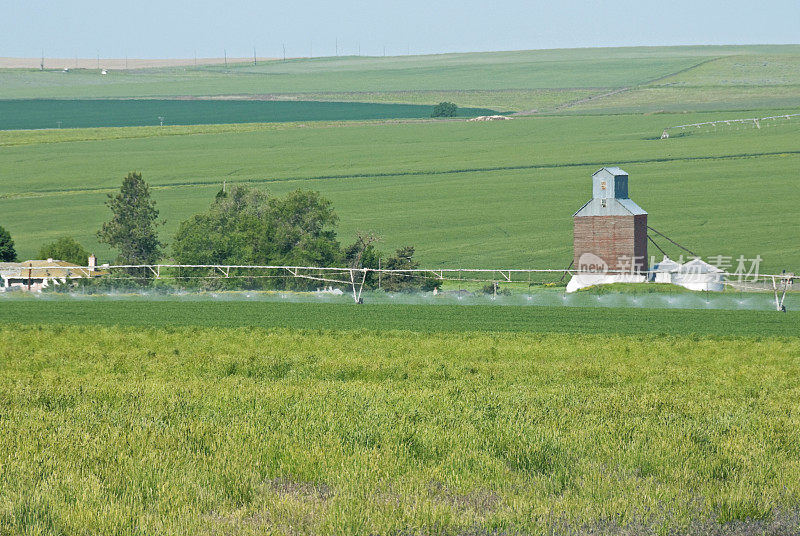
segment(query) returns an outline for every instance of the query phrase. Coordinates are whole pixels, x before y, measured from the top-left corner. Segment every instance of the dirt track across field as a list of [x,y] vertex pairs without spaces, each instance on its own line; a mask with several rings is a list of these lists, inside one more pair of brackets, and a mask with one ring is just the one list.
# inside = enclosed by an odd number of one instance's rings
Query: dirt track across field
[[[116,70],[148,68],[211,65],[218,65],[226,63],[224,58],[154,59],[112,58],[55,58],[44,58],[44,69],[77,69],[109,69]],[[0,68],[32,68],[37,69],[41,67],[42,58],[18,58],[0,57]],[[228,57],[227,63],[243,63],[252,62],[254,58],[234,58]],[[270,61],[276,58],[259,57],[256,61]]]

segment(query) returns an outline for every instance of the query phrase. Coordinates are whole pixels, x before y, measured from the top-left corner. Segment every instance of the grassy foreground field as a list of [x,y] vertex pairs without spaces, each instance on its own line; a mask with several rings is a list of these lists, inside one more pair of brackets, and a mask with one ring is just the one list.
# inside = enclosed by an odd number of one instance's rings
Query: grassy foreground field
[[1,533],[52,534],[100,533],[107,534],[599,534],[795,534],[800,527],[800,453],[798,397],[800,393],[800,338],[707,338],[690,336],[458,333],[266,330],[258,328],[142,328],[36,326],[27,323],[0,327],[0,519]]

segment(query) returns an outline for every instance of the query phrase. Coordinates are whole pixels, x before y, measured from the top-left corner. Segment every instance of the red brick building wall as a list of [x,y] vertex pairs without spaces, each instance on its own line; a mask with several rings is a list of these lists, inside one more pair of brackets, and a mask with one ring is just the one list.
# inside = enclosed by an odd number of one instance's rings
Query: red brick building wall
[[[635,265],[637,271],[644,271],[648,270],[647,247],[647,214],[642,215],[614,216],[580,216],[574,218],[574,269],[581,270],[581,256],[588,253],[600,258],[610,270],[631,270],[631,263]],[[587,256],[584,261],[592,258]]]

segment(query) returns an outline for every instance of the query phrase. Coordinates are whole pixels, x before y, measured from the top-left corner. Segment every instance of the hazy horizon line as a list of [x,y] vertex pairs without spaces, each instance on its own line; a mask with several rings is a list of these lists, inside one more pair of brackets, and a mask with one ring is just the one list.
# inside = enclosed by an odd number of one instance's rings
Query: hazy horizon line
[[[318,59],[356,57],[378,58],[386,57],[431,56],[459,54],[479,54],[570,50],[668,48],[737,47],[759,46],[768,47],[783,47],[800,46],[800,42],[768,43],[760,42],[738,43],[698,43],[674,44],[606,45],[565,47],[492,49],[456,50],[433,52],[413,52],[386,54],[356,54],[352,53],[311,55],[287,55],[285,59]],[[52,60],[107,61],[111,60],[130,61],[143,60],[156,61],[161,60],[184,61],[189,62],[215,60],[232,62],[236,60],[253,61],[253,55],[222,55],[218,56],[170,55],[151,56],[147,55],[127,56],[104,56],[100,55],[90,56],[77,55],[73,56],[49,56],[45,55],[7,56],[0,56],[0,59],[19,60]],[[256,56],[256,61],[267,61],[282,60],[282,56]]]

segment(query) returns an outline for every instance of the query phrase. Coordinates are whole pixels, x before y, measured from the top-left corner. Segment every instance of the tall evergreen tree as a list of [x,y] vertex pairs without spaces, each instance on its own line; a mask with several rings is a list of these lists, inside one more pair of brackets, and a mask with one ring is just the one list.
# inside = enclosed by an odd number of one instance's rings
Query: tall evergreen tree
[[106,205],[113,211],[111,220],[103,224],[97,235],[99,240],[119,250],[117,261],[123,264],[154,264],[161,258],[163,243],[158,240],[157,226],[161,224],[158,218],[159,214],[150,195],[149,187],[139,172],[131,172],[124,179],[119,193],[113,196],[109,193]]
[[0,226],[0,262],[13,262],[17,260],[16,250],[15,252],[14,242],[9,232],[4,228]]

